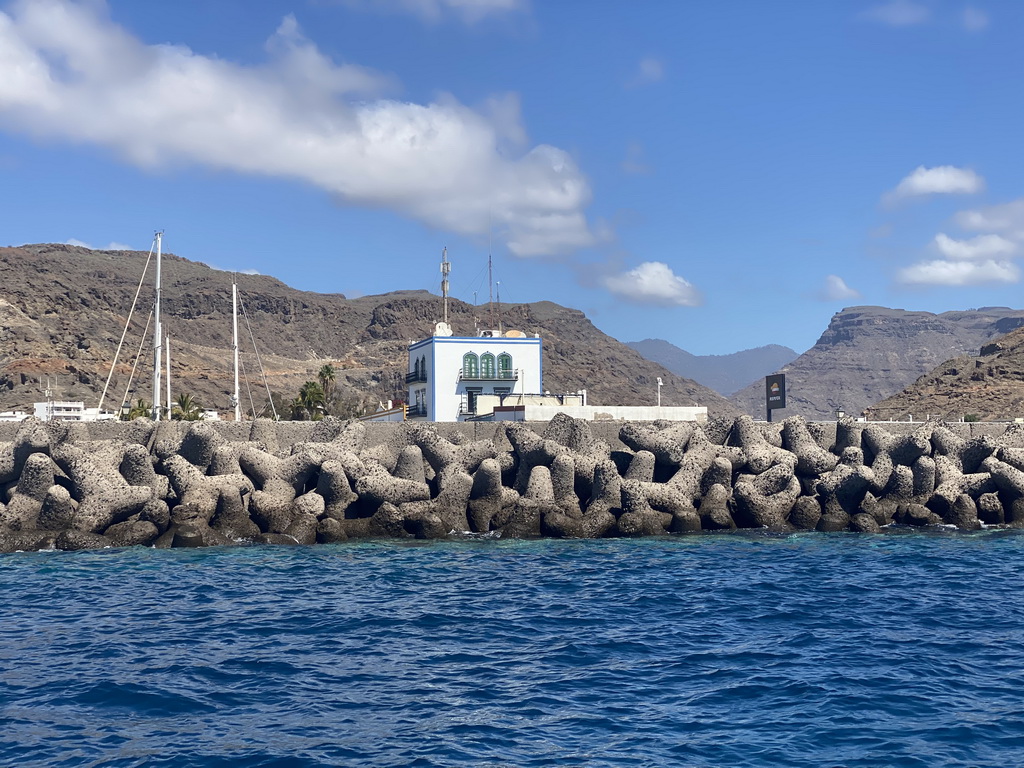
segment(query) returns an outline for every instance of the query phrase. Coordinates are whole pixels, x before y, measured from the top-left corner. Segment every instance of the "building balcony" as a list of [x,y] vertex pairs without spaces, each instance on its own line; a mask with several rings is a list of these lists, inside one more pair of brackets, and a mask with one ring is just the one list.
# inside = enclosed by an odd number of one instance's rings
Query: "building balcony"
[[475,382],[498,381],[518,381],[519,377],[519,370],[499,370],[490,374],[482,373],[467,375],[464,370],[459,373],[459,381],[471,381]]
[[426,382],[428,381],[427,372],[424,370],[420,370],[407,373],[405,379],[406,383]]
[[407,406],[406,415],[407,418],[425,418],[427,415],[427,408],[425,404],[416,404]]

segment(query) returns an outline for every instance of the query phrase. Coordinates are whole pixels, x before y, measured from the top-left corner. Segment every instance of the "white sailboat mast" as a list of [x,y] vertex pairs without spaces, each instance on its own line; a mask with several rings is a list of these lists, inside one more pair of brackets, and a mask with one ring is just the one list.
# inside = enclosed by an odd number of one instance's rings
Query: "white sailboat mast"
[[236,422],[241,420],[239,381],[239,358],[237,310],[237,285],[234,278],[232,284],[233,328],[232,345],[233,349],[234,367],[234,386],[232,398],[232,402],[234,409],[234,417]]
[[163,231],[155,232],[156,246],[156,262],[154,324],[154,335],[153,339],[154,353],[153,405],[152,416],[155,422],[161,419],[161,356],[162,348],[161,305],[161,259],[162,237]]
[[172,401],[171,390],[171,368],[170,345],[170,338],[168,334],[165,341],[165,362],[166,384],[166,403],[168,419],[171,419],[171,405]]

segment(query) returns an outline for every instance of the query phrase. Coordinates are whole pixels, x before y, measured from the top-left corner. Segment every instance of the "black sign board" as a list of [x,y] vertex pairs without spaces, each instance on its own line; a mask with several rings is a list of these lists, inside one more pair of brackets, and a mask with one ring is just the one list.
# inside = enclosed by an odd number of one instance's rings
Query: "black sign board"
[[765,377],[766,408],[768,413],[768,419],[771,420],[771,411],[775,409],[786,408],[786,391],[785,374],[776,374]]

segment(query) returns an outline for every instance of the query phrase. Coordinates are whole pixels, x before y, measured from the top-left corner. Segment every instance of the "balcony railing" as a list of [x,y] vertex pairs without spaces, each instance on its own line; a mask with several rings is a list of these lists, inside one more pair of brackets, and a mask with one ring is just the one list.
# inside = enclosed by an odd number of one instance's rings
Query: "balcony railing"
[[407,418],[427,417],[427,408],[425,404],[416,404],[407,406],[406,414]]
[[407,373],[405,379],[407,383],[424,382],[428,382],[427,373],[425,370],[420,370]]
[[459,381],[517,381],[519,378],[519,369],[515,370],[498,370],[490,374],[477,372],[477,373],[467,375],[464,370],[460,370],[459,377]]

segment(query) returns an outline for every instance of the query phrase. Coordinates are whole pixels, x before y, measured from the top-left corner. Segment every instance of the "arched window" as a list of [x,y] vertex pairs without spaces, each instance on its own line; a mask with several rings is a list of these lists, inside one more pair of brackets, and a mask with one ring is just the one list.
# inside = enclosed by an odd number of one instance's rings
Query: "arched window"
[[426,375],[426,363],[425,356],[421,356],[420,361],[420,369],[423,374]]
[[463,360],[463,378],[472,379],[479,378],[479,361],[477,355],[471,352],[465,354]]
[[501,353],[497,359],[498,377],[504,379],[512,377],[512,359],[510,355],[506,353]]
[[481,373],[482,378],[489,379],[495,378],[495,358],[493,354],[488,352],[481,355],[480,360]]
[[414,364],[414,370],[413,372],[417,379],[419,375],[421,370],[420,359],[415,359]]

